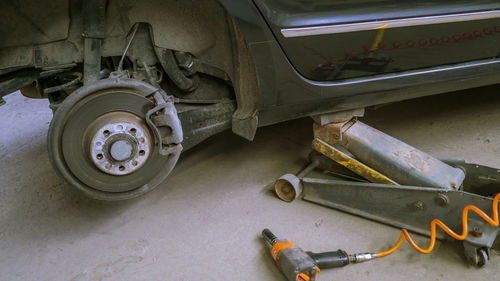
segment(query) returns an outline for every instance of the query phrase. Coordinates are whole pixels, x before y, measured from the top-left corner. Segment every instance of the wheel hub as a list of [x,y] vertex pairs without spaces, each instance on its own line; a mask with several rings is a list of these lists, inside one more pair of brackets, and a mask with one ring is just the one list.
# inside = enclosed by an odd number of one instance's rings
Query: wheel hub
[[148,159],[150,154],[152,141],[147,126],[133,114],[124,112],[116,112],[103,115],[89,126],[91,131],[88,135],[91,139],[90,144],[89,157],[97,168],[106,173],[113,175],[128,175],[141,168]]
[[128,141],[122,140],[118,140],[111,145],[110,153],[113,159],[117,161],[123,161],[131,157],[132,156],[132,152],[134,148],[133,145],[135,144]]

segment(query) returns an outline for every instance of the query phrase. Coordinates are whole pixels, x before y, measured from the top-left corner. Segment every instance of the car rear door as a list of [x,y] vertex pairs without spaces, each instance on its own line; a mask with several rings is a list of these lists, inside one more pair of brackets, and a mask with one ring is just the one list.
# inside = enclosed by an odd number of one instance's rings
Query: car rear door
[[500,50],[500,1],[496,0],[455,1],[447,0],[267,0],[254,0],[291,63],[300,74],[309,79],[319,81],[329,81],[393,73],[498,57]]

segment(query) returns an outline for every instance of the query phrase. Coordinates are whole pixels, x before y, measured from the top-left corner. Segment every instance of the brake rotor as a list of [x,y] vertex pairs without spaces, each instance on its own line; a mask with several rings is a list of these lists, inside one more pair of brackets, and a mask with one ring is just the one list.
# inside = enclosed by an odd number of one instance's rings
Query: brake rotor
[[105,200],[118,200],[132,198],[148,192],[164,180],[174,167],[180,154],[180,150],[174,151],[167,155],[161,155],[155,142],[160,141],[148,125],[144,118],[149,110],[155,107],[155,102],[148,97],[159,90],[145,82],[129,79],[106,79],[81,88],[70,95],[57,110],[51,123],[48,136],[49,155],[54,166],[67,181],[93,198]]

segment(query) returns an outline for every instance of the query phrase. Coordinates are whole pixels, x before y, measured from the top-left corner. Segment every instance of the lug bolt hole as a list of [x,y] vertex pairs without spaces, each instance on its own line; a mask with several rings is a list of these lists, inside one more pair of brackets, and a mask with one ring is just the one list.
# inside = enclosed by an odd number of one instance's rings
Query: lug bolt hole
[[96,157],[98,160],[102,160],[103,158],[103,154],[97,154]]
[[136,134],[137,130],[135,128],[131,128],[133,129],[130,129],[130,133],[135,134]]
[[106,137],[110,135],[110,131],[109,130],[105,130],[103,133],[104,136]]
[[138,164],[138,162],[137,161],[133,161],[132,164],[133,166],[137,166]]
[[125,169],[125,167],[124,166],[120,166],[119,169],[120,171],[124,171]]
[[139,153],[140,156],[144,156],[145,155],[145,151],[144,150],[140,150]]

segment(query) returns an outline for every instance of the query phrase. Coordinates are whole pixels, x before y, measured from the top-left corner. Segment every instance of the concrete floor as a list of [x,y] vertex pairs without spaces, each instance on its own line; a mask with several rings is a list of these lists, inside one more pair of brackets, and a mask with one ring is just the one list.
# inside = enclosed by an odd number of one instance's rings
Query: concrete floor
[[[228,132],[212,138],[182,156],[180,162],[169,178],[154,191],[140,198],[124,202],[111,203],[92,201],[75,191],[56,175],[49,163],[46,149],[46,133],[52,115],[45,100],[31,100],[17,94],[6,97],[7,105],[0,107],[0,255],[0,280],[69,280],[73,281],[100,280],[175,280],[179,281],[206,280],[285,280],[273,264],[260,237],[261,230],[266,227],[307,249],[319,252],[341,248],[351,252],[377,251],[388,248],[400,234],[396,229],[303,201],[288,204],[280,201],[266,187],[282,174],[297,171],[305,164],[305,157],[310,150],[311,120],[303,119],[260,129],[254,142],[248,142]],[[367,112],[364,121],[423,150],[442,157],[459,157],[487,165],[500,167],[500,87],[489,87],[398,103]],[[482,280],[500,275],[500,255],[495,251],[489,264],[481,270],[464,264],[456,243],[438,243],[436,251],[429,255],[419,255],[405,245],[397,254],[374,262],[321,272],[320,280]]]

